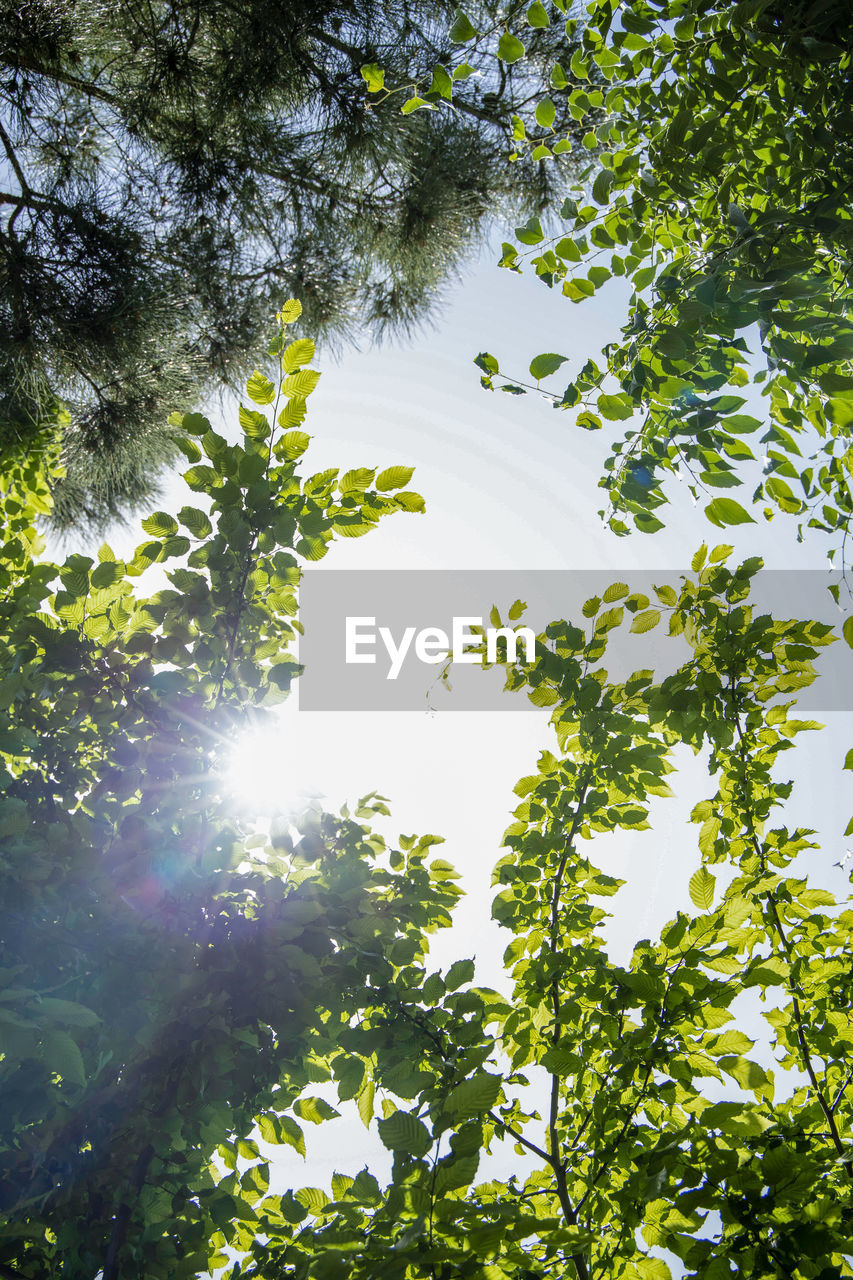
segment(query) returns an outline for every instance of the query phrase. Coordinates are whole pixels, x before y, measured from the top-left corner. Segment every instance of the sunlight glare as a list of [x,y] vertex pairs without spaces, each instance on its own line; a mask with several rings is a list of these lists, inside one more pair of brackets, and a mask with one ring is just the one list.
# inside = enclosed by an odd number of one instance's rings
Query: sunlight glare
[[250,811],[253,817],[263,818],[300,809],[306,799],[323,795],[321,780],[314,775],[310,752],[304,751],[305,743],[297,741],[280,722],[261,727],[249,728],[238,739],[229,753],[225,773],[227,792],[239,808]]

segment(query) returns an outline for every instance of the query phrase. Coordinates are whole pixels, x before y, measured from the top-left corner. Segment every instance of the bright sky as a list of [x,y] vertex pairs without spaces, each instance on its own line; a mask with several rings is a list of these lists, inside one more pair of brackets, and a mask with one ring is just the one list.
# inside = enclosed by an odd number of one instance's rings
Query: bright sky
[[[535,280],[499,270],[488,255],[435,308],[435,324],[403,347],[347,351],[337,363],[320,349],[315,365],[325,374],[311,399],[306,427],[315,438],[304,462],[312,472],[329,467],[415,465],[412,486],[426,497],[427,514],[394,516],[365,538],[335,543],[324,563],[329,569],[607,569],[630,583],[630,570],[685,569],[701,541],[734,543],[738,557],[759,553],[769,567],[824,570],[826,546],[818,538],[797,547],[792,521],[736,527],[724,534],[712,526],[679,485],[663,532],[616,539],[595,515],[604,495],[597,485],[609,433],[585,434],[538,396],[517,397],[482,391],[472,359],[482,349],[496,354],[507,371],[523,378],[531,356],[549,350],[569,356],[569,374],[616,334],[625,304],[613,288],[576,307]],[[266,770],[259,771],[257,750],[247,780],[278,796],[308,786],[324,791],[333,805],[376,789],[392,801],[391,832],[436,832],[447,838],[441,853],[459,868],[467,895],[453,931],[435,941],[431,958],[440,965],[475,954],[480,983],[500,986],[500,956],[509,939],[489,922],[490,874],[514,801],[511,788],[519,777],[533,771],[539,750],[551,744],[544,713],[299,713],[294,699],[282,711],[280,739],[265,745]],[[690,909],[686,883],[698,864],[695,830],[686,821],[693,803],[715,789],[691,757],[676,787],[677,799],[656,803],[653,830],[595,844],[603,866],[630,881],[611,904],[613,954],[625,961],[635,940],[652,935],[680,907]],[[800,794],[792,805],[791,821],[820,828],[827,840],[817,865],[818,882],[843,887],[844,877],[831,867],[844,853],[842,834],[850,812],[841,766],[853,734],[850,713],[828,715],[829,728],[795,755]],[[355,1173],[367,1160],[378,1175],[389,1168],[386,1151],[349,1115],[316,1131],[306,1166],[289,1148],[277,1165],[282,1185],[327,1185],[333,1169]],[[162,505],[175,510],[187,500],[180,486],[170,484]],[[508,1149],[494,1171],[506,1174],[520,1162]],[[120,554],[139,539],[119,534],[110,540]],[[236,408],[219,428],[236,434]]]

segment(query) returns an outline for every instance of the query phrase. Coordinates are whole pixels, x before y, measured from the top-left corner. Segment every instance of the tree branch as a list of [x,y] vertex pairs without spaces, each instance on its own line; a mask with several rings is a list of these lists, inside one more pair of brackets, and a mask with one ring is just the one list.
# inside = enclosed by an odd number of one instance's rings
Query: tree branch
[[[572,821],[558,865],[552,889],[549,945],[552,959],[556,956],[559,939],[559,911],[565,871],[583,816],[583,808],[589,785],[592,766],[588,764],[581,778]],[[577,1215],[569,1195],[565,1169],[560,1153],[559,1135],[557,1125],[559,1110],[559,1076],[554,1072],[551,1076],[550,1108],[548,1131],[550,1158],[549,1162],[554,1170],[557,1186],[557,1194],[567,1222],[573,1226],[577,1225]],[[561,1034],[561,1007],[559,977],[555,972],[551,985],[553,1016],[552,1045],[557,1045]],[[588,1280],[589,1273],[585,1257],[578,1252],[570,1256],[579,1280]]]

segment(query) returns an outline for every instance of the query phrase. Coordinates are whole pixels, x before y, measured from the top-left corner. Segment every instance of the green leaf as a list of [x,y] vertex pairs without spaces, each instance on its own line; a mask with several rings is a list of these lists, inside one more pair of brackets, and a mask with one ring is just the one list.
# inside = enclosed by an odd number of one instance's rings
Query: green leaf
[[289,374],[294,372],[311,361],[315,353],[315,343],[309,339],[297,339],[288,345],[282,355],[282,366],[284,371]]
[[289,461],[293,461],[304,453],[310,443],[311,437],[307,433],[300,431],[290,431],[281,437],[276,446],[276,454]]
[[354,1186],[354,1178],[336,1172],[332,1176],[331,1183],[333,1195],[336,1200],[340,1200],[344,1198],[349,1190]]
[[101,1019],[93,1010],[76,1002],[54,997],[42,997],[34,1008],[33,1015],[40,1022],[47,1020],[75,1027],[88,1028],[99,1025]]
[[615,181],[615,177],[612,171],[608,169],[602,169],[598,174],[593,184],[592,191],[593,197],[598,205],[604,205],[608,203],[609,193],[611,187]]
[[845,641],[849,647],[853,648],[853,614],[844,621],[842,628],[842,634]]
[[314,1216],[319,1215],[331,1202],[329,1197],[321,1188],[306,1187],[299,1190],[295,1193],[295,1200]]
[[435,104],[431,103],[416,94],[405,101],[401,108],[401,113],[407,115],[420,109],[435,110]]
[[376,93],[381,91],[384,86],[384,78],[385,72],[375,63],[362,65],[360,72],[361,76],[366,83],[368,93]]
[[556,116],[556,108],[554,103],[550,97],[546,97],[537,104],[535,111],[535,118],[539,126],[545,129],[549,129],[553,126]]
[[283,325],[295,322],[302,315],[302,306],[301,302],[295,299],[287,300],[279,313],[279,317]]
[[201,510],[188,506],[183,506],[178,513],[179,520],[195,537],[200,539],[207,538],[213,529],[208,516]]
[[301,1156],[305,1157],[306,1151],[304,1136],[302,1129],[291,1117],[268,1114],[261,1116],[258,1120],[258,1128],[263,1140],[271,1144],[293,1146]]
[[544,238],[544,234],[539,220],[536,216],[532,216],[524,226],[516,228],[516,236],[523,243],[529,245],[535,245],[541,242]]
[[268,378],[256,369],[247,382],[246,390],[250,399],[257,404],[264,405],[271,404],[275,397],[275,386]]
[[443,98],[448,101],[452,101],[452,91],[453,81],[447,70],[442,66],[438,64],[434,67],[431,84],[428,92],[432,93],[436,92]]
[[43,1039],[43,1057],[49,1069],[57,1073],[65,1080],[79,1086],[86,1086],[86,1074],[84,1062],[79,1046],[65,1031],[51,1030],[45,1033]]
[[672,1273],[667,1264],[661,1259],[647,1255],[636,1260],[634,1266],[639,1280],[672,1280]]
[[714,899],[715,879],[703,864],[692,876],[689,883],[689,892],[691,900],[698,909],[706,913],[711,907]]
[[597,405],[600,414],[609,420],[624,420],[631,417],[635,411],[635,406],[628,395],[605,394],[598,396]]
[[537,381],[554,373],[566,362],[567,358],[555,353],[543,353],[534,357],[529,366],[530,375]]
[[415,1116],[409,1112],[397,1110],[388,1117],[377,1122],[380,1138],[386,1148],[418,1157],[425,1155],[432,1145],[432,1138],[426,1126]]
[[705,510],[705,514],[711,522],[719,527],[745,523],[754,523],[753,519],[745,509],[734,499],[726,497],[719,497],[712,500]]
[[244,432],[251,439],[263,440],[269,437],[271,428],[268,420],[265,415],[257,411],[248,410],[241,404],[238,410],[238,421]]
[[494,1106],[501,1088],[501,1078],[485,1072],[477,1072],[474,1076],[464,1081],[451,1090],[446,1103],[447,1110],[457,1123],[479,1116],[488,1111]]
[[314,390],[321,376],[317,370],[302,369],[288,376],[283,380],[281,388],[283,394],[289,397],[305,398]]
[[548,28],[550,25],[550,20],[546,9],[540,0],[535,0],[528,8],[526,12],[526,18],[529,25],[535,28]]
[[447,991],[454,991],[464,985],[473,981],[475,970],[474,962],[470,960],[459,960],[452,964],[445,978],[445,986]]
[[371,1122],[374,1114],[374,1107],[375,1085],[373,1079],[368,1079],[360,1092],[357,1096],[357,1108],[361,1119],[366,1128],[369,1128]]
[[339,1117],[340,1113],[320,1097],[308,1097],[297,1101],[292,1108],[300,1118],[315,1124],[319,1124],[327,1120]]
[[661,616],[660,611],[656,609],[649,609],[635,615],[630,627],[630,632],[642,634],[654,628],[660,620]]
[[176,534],[178,530],[178,523],[168,514],[158,510],[142,521],[141,526],[144,531],[156,537],[164,537]]
[[504,32],[498,43],[497,55],[498,59],[508,64],[513,64],[521,59],[525,53],[525,47],[519,39],[508,32]]
[[414,467],[392,466],[379,473],[375,481],[375,488],[381,492],[386,492],[404,488],[410,481],[414,473]]
[[477,33],[476,29],[462,9],[457,9],[454,20],[450,28],[448,33],[450,40],[454,43],[464,43],[468,42],[476,37]]

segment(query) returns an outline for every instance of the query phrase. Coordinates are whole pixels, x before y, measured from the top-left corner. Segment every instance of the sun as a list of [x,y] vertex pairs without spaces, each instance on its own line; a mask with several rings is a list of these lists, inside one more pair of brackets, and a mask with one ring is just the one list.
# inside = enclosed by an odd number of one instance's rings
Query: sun
[[235,806],[258,819],[299,809],[306,799],[322,795],[322,790],[313,777],[310,759],[283,723],[277,722],[273,724],[249,727],[240,736],[227,753],[223,775],[226,792]]

